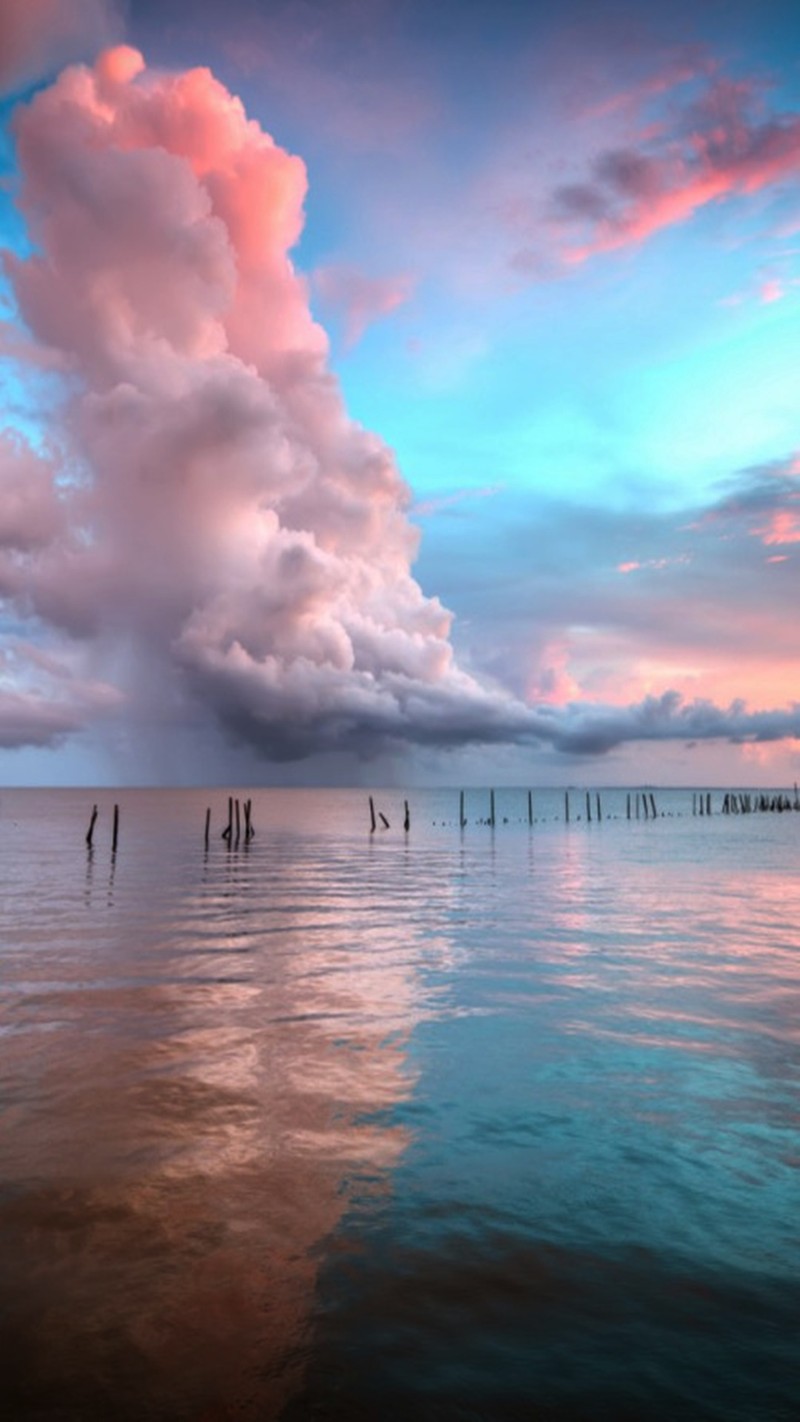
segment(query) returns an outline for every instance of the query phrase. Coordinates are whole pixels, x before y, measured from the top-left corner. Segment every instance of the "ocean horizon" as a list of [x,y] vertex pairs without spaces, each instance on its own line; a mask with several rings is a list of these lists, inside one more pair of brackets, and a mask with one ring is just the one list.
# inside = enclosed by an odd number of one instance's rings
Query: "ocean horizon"
[[[0,1239],[4,1264],[0,1294],[4,1414],[16,1422],[194,1422],[389,1419],[578,1422],[789,1422],[797,1417],[800,1232],[800,826],[796,787],[561,787],[452,789],[42,788],[0,790]],[[228,836],[229,793],[241,813]]]

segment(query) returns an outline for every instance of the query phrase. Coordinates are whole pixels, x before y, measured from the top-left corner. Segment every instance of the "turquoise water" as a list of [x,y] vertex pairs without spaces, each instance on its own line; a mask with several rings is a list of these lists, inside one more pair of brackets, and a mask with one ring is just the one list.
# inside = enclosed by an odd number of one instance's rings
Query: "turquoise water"
[[[0,796],[0,1258],[0,1361],[6,1417],[25,1419],[420,1419],[689,1419],[794,1420],[800,1415],[800,933],[800,813],[728,815],[693,814],[692,791],[655,792],[659,817],[627,819],[627,792],[602,792],[602,823],[575,791],[566,825],[563,793],[535,792],[530,826],[526,791],[501,790],[490,828],[488,791],[467,793],[462,829],[457,792],[410,792],[411,831],[404,833],[402,792],[373,792],[391,827],[371,833],[366,792],[254,792],[255,839],[228,847],[220,837],[228,802],[220,792],[5,791]],[[100,806],[91,854],[83,841],[93,800]],[[111,804],[120,803],[119,849],[111,855]],[[203,835],[206,806],[213,810],[208,850]]]

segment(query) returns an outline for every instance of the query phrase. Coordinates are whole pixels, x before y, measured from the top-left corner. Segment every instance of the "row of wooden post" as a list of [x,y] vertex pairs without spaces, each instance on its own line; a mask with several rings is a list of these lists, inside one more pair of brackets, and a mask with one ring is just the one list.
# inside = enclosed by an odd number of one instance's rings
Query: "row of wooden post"
[[[85,839],[87,847],[90,851],[93,846],[93,835],[95,826],[98,816],[98,806],[94,803]],[[117,804],[113,805],[112,836],[112,854],[116,854],[118,841],[119,819],[119,808]]]
[[[795,783],[793,800],[786,794],[727,792],[722,803],[722,814],[735,813],[800,811],[800,796]],[[256,833],[252,823],[252,802],[250,798],[240,803],[239,798],[228,797],[228,822],[221,835],[229,847],[240,844],[243,822],[245,843],[249,843]],[[657,818],[658,813],[655,798],[651,791],[626,793],[626,818]],[[711,792],[693,792],[692,815],[710,816],[712,812]],[[373,796],[369,795],[370,832],[376,832],[378,817],[384,829],[390,829],[390,822],[381,810],[376,814]],[[95,825],[98,817],[98,806],[94,803],[85,839],[87,847],[92,848]],[[112,836],[112,853],[116,854],[119,828],[119,806],[115,803],[113,807]],[[488,826],[494,827],[496,822],[495,789],[490,789]],[[459,823],[462,830],[468,823],[465,813],[465,792],[461,789],[459,800]],[[209,847],[211,812],[209,807],[206,812],[204,838],[205,848]],[[592,798],[588,789],[585,793],[586,821],[592,823]],[[570,824],[570,791],[564,791],[564,820]],[[595,792],[595,813],[598,823],[603,819],[602,804],[599,792]],[[532,790],[527,790],[528,824],[534,823]],[[410,810],[407,798],[404,802],[404,832],[410,831]]]
[[[370,830],[373,834],[378,827],[376,817],[374,801],[373,797],[369,795],[370,821]],[[410,829],[410,810],[407,798],[404,802],[404,822],[403,827],[406,834]],[[390,829],[390,824],[388,818],[384,815],[382,811],[378,811],[378,815],[384,829]]]
[[[229,848],[233,845],[238,846],[241,838],[243,821],[245,843],[249,843],[256,833],[252,823],[252,802],[249,798],[240,805],[240,800],[229,795],[228,804],[228,821],[226,826],[223,830],[221,836],[227,843]],[[208,848],[210,828],[210,808],[206,814],[205,837],[205,846]]]
[[[762,792],[756,796],[739,792],[727,792],[722,804],[722,813],[747,813],[753,811],[800,811],[800,795],[795,784],[794,800],[782,793],[770,795]],[[653,791],[626,792],[626,819],[658,819],[658,809]],[[712,812],[711,792],[696,792],[692,796],[692,815],[710,816]],[[496,823],[495,789],[489,789],[489,818],[477,821],[493,828]],[[459,825],[463,830],[468,822],[465,811],[465,791],[461,790],[459,796]],[[594,818],[600,823],[604,819],[600,792],[594,792]],[[593,819],[592,794],[587,790],[585,794],[586,821],[591,823]],[[564,791],[564,821],[570,824],[571,814],[570,791]],[[532,790],[527,790],[527,814],[529,826],[534,823]],[[378,828],[373,797],[369,796],[371,833]],[[411,826],[407,799],[404,803],[405,811],[404,828],[407,832]],[[380,811],[379,817],[384,828],[390,828],[388,818]]]
[[722,814],[746,814],[756,812],[771,812],[800,811],[800,802],[797,785],[794,786],[794,800],[782,793],[768,794],[762,792],[756,795],[739,792],[727,792],[722,803]]
[[[228,821],[220,836],[228,842],[228,846],[240,844],[243,822],[245,843],[249,843],[256,833],[252,821],[252,802],[249,797],[241,806],[239,799],[229,796],[228,805]],[[85,839],[88,850],[93,849],[93,837],[98,815],[98,806],[94,803]],[[112,834],[112,854],[116,854],[118,842],[119,824],[119,806],[115,803],[113,807]],[[205,848],[209,846],[211,818],[211,808],[206,811],[204,838]],[[406,801],[406,815],[408,820],[408,807]]]

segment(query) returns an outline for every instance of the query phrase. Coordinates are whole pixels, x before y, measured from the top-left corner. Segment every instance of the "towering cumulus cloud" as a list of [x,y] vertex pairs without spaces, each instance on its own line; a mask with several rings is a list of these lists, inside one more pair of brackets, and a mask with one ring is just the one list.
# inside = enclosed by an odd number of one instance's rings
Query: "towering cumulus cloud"
[[6,487],[17,491],[14,516],[0,541],[0,591],[80,644],[109,648],[135,702],[135,685],[175,686],[266,756],[280,759],[338,746],[367,746],[392,738],[435,742],[505,735],[523,725],[525,709],[486,691],[456,667],[449,640],[450,616],[410,575],[418,537],[406,515],[408,493],[387,447],[348,418],[326,365],[327,339],[310,314],[306,288],[288,258],[301,230],[306,177],[303,162],[280,149],[206,68],[178,74],[149,72],[139,52],[123,46],[104,53],[93,68],[72,67],[17,115],[16,132],[22,181],[20,202],[33,244],[33,255],[6,259],[21,316],[47,362],[65,367],[69,390],[58,424],[59,460],[31,459],[33,479],[8,471]]

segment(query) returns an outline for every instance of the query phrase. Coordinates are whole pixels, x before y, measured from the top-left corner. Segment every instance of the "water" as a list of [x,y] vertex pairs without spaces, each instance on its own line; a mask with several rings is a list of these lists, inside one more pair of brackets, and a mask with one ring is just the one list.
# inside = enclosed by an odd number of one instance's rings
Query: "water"
[[[800,813],[692,816],[692,792],[657,792],[658,819],[626,820],[624,792],[603,794],[603,822],[587,823],[583,794],[571,796],[571,824],[563,824],[563,794],[536,794],[531,829],[524,792],[497,791],[495,829],[487,827],[488,794],[467,794],[468,826],[458,827],[458,792],[411,793],[411,833],[402,833],[402,794],[375,794],[392,828],[371,834],[364,792],[260,791],[252,797],[256,839],[229,851],[218,836],[228,807],[221,792],[120,791],[120,840],[110,855],[112,793],[7,791],[0,796],[0,1411],[15,1422],[203,1422],[338,1419],[588,1422],[763,1422],[800,1416],[800,875]],[[93,798],[101,808],[90,855],[83,841]],[[209,851],[203,849],[205,806],[215,810]]]

